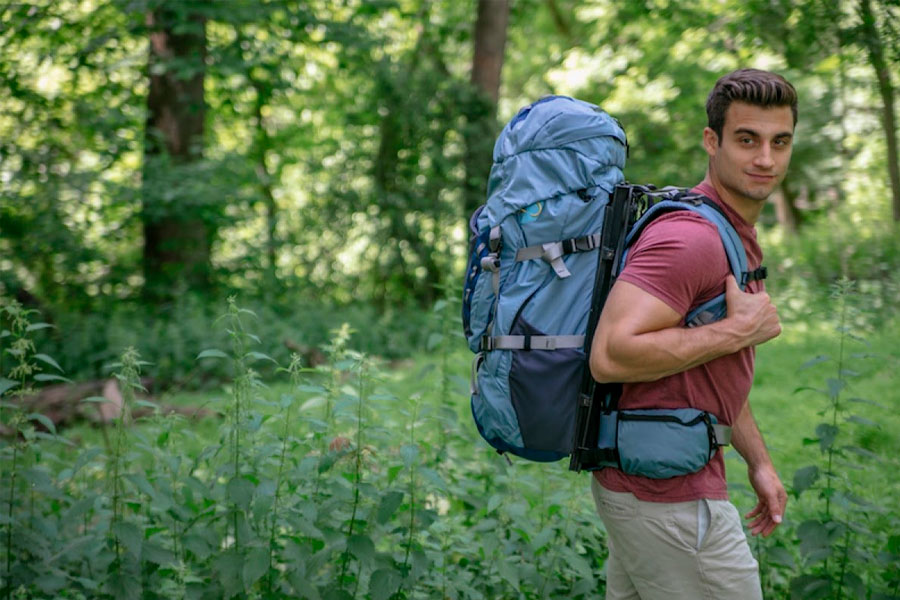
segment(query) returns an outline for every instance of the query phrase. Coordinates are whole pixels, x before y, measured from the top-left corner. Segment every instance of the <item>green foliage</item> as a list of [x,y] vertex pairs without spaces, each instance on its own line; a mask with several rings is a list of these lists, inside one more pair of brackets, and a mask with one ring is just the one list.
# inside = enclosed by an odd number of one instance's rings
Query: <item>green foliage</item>
[[836,307],[836,354],[819,354],[800,365],[800,371],[822,374],[822,381],[796,388],[796,401],[818,398],[824,405],[817,413],[822,421],[814,426],[814,436],[802,438],[802,445],[817,448],[818,461],[798,467],[787,481],[793,505],[787,512],[800,513],[782,526],[783,532],[769,543],[757,542],[764,584],[775,597],[808,598],[892,598],[897,592],[895,541],[900,523],[897,519],[892,497],[865,488],[857,475],[878,468],[887,472],[896,461],[890,447],[866,441],[868,432],[876,432],[884,427],[876,415],[890,411],[885,398],[872,399],[860,397],[854,387],[874,370],[869,363],[898,358],[873,353],[868,343],[857,332],[854,296],[859,295],[852,281],[844,279],[833,285],[833,303]]
[[227,362],[230,384],[218,407],[226,417],[214,444],[197,438],[181,416],[154,413],[127,427],[143,364],[132,350],[116,366],[125,403],[110,448],[81,447],[65,456],[50,444],[22,448],[17,465],[43,457],[41,470],[15,468],[31,485],[13,481],[3,468],[2,490],[30,490],[30,502],[15,498],[8,504],[18,538],[30,526],[49,532],[32,557],[5,546],[3,580],[25,595],[166,598],[415,598],[594,597],[601,578],[603,542],[586,503],[574,503],[567,472],[523,464],[512,466],[502,459],[470,462],[475,433],[452,402],[457,393],[460,356],[451,350],[456,347],[454,302],[442,302],[433,310],[428,360],[412,376],[399,381],[369,358],[348,348],[352,333],[347,326],[333,331],[327,367],[304,368],[296,355],[285,370],[289,382],[270,388],[260,385],[252,366],[269,361],[252,331],[253,315],[232,302],[219,324],[233,341],[229,352],[211,348],[199,352],[198,360]]
[[[405,305],[431,306],[437,289],[463,266],[466,156],[476,137],[489,146],[498,122],[475,132],[467,130],[476,103],[469,80],[474,4],[401,0],[339,4],[323,0],[244,3],[108,2],[97,8],[71,0],[11,4],[0,9],[0,70],[11,91],[0,103],[0,286],[56,322],[58,314],[106,314],[123,299],[135,299],[146,283],[145,226],[161,215],[202,226],[211,246],[207,294],[218,303],[230,294],[329,303],[369,302],[382,311]],[[512,3],[498,116],[503,122],[525,103],[547,93],[569,93],[600,104],[622,121],[631,139],[630,180],[689,186],[702,176],[706,159],[699,144],[705,94],[725,70],[747,65],[780,69],[796,84],[801,96],[800,122],[792,167],[783,191],[803,220],[818,230],[822,216],[856,222],[870,214],[887,221],[886,153],[876,111],[880,106],[856,2],[785,0],[775,2],[637,3],[526,0]],[[173,57],[148,65],[146,12],[164,8],[178,31],[196,27],[192,13],[206,19],[203,148],[191,162],[152,152],[158,132],[146,132],[149,75],[171,74],[180,81],[196,73],[197,57]],[[872,8],[891,64],[896,65],[895,5],[888,1]],[[185,290],[174,285],[166,292],[178,298]]]

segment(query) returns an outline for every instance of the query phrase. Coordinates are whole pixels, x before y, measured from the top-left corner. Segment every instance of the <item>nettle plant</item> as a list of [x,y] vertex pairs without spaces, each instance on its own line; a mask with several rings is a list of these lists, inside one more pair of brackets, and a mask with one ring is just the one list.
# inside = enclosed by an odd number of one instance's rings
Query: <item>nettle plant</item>
[[[43,322],[31,322],[37,312],[25,308],[15,300],[0,299],[0,435],[0,496],[3,506],[0,521],[2,536],[0,591],[6,599],[26,593],[24,583],[40,568],[41,555],[49,551],[50,545],[44,534],[54,529],[38,512],[39,495],[50,488],[48,471],[42,462],[43,453],[37,442],[42,439],[54,442],[63,442],[57,437],[54,423],[44,415],[24,412],[14,400],[34,393],[34,383],[53,381],[69,381],[60,374],[63,370],[53,358],[36,350],[31,333],[53,326]],[[45,373],[42,369],[49,366],[57,373]]]
[[818,445],[820,461],[797,469],[793,476],[792,495],[798,500],[804,495],[815,494],[814,516],[799,523],[794,531],[795,549],[799,551],[799,560],[796,564],[783,545],[770,551],[770,559],[801,572],[789,581],[790,596],[798,598],[897,598],[900,590],[900,520],[876,499],[867,498],[855,475],[883,460],[877,453],[853,443],[855,428],[878,428],[877,422],[858,413],[857,407],[866,406],[876,410],[889,410],[885,405],[875,400],[853,396],[853,381],[865,375],[865,362],[880,358],[867,351],[868,343],[853,330],[851,295],[855,294],[853,282],[844,279],[834,285],[832,297],[838,309],[836,333],[838,345],[836,355],[819,355],[803,364],[801,370],[813,369],[826,370],[824,385],[799,387],[794,393],[815,396],[826,400],[818,414],[824,419],[815,428],[815,436],[803,440],[804,445]]
[[[53,432],[52,422],[39,415],[24,415],[7,399],[34,383],[61,377],[38,369],[58,365],[29,345],[28,334],[42,324],[29,324],[19,306],[4,305],[2,378],[2,424],[17,427],[19,435],[1,438],[2,598],[305,598],[309,600],[594,597],[602,586],[602,536],[582,485],[576,489],[564,466],[511,464],[479,442],[460,399],[467,383],[455,374],[466,368],[453,333],[458,305],[446,300],[436,305],[425,359],[407,372],[384,370],[378,361],[350,349],[352,331],[346,326],[333,331],[326,365],[308,369],[297,356],[277,372],[288,380],[264,385],[253,365],[273,360],[258,350],[264,342],[251,332],[254,315],[231,301],[219,324],[232,340],[227,352],[213,347],[199,353],[197,361],[222,360],[230,373],[228,385],[210,404],[222,418],[217,435],[182,415],[161,413],[159,405],[142,398],[141,372],[154,368],[129,349],[112,368],[122,398],[118,413],[99,444],[67,448]],[[87,398],[90,403],[107,402],[107,398]]]

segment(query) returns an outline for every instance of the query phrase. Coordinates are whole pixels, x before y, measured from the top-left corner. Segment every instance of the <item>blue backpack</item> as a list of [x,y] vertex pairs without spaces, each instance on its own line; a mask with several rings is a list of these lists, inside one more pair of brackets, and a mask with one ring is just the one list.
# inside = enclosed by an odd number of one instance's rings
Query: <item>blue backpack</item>
[[[463,290],[463,325],[469,347],[476,355],[472,365],[471,409],[480,434],[494,449],[537,461],[555,461],[570,455],[575,447],[576,414],[586,369],[586,358],[591,336],[587,335],[600,259],[616,260],[616,273],[624,262],[628,247],[655,216],[671,210],[693,210],[715,222],[739,283],[745,283],[746,259],[740,237],[714,204],[679,190],[625,185],[623,172],[628,148],[625,134],[618,122],[593,104],[562,96],[550,96],[525,107],[504,127],[495,145],[486,201],[470,218],[470,252]],[[641,209],[625,220],[612,248],[603,225],[617,190],[640,189]],[[725,315],[724,295],[692,311],[688,318],[690,326],[713,321]],[[716,418],[702,416],[699,430],[707,444],[705,463],[720,444],[710,429]],[[589,467],[622,466],[629,470],[629,461],[606,453],[606,463]],[[609,412],[624,427],[628,418],[607,406]],[[661,423],[670,428],[673,411],[663,411]],[[692,423],[697,415],[678,413],[678,418]],[[644,414],[633,421],[653,421]],[[618,448],[616,436],[606,443]],[[637,436],[649,434],[640,426]]]

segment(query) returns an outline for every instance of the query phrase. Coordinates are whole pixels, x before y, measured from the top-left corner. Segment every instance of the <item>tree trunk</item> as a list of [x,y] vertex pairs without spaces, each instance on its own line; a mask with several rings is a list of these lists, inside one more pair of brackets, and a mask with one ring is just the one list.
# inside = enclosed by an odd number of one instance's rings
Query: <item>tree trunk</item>
[[[144,144],[143,197],[142,217],[144,232],[143,263],[146,295],[157,300],[170,299],[187,288],[208,286],[212,233],[210,224],[194,206],[186,206],[184,200],[199,200],[179,193],[180,177],[173,178],[173,174],[201,159],[205,116],[204,77],[206,52],[205,19],[196,13],[185,16],[170,5],[165,5],[146,15],[146,21],[150,34],[148,109]],[[185,177],[190,177],[191,170],[184,169]]]
[[786,179],[773,196],[778,223],[782,226],[785,232],[792,235],[796,233],[801,223],[801,216],[799,211],[796,206],[796,194],[790,187]]
[[464,196],[464,215],[465,219],[484,201],[487,179],[492,162],[492,149],[497,127],[496,114],[509,18],[509,0],[479,0],[474,39],[474,50],[471,77],[474,93],[467,110],[467,125],[465,131],[466,152],[464,161],[465,169]]
[[883,42],[876,21],[876,17],[872,10],[870,0],[860,0],[859,9],[862,22],[863,33],[862,37],[877,77],[879,90],[882,101],[883,114],[882,123],[886,138],[887,146],[887,163],[892,192],[892,209],[894,221],[900,221],[900,153],[898,147],[896,117],[894,106],[894,90],[890,75],[888,62],[884,54]]

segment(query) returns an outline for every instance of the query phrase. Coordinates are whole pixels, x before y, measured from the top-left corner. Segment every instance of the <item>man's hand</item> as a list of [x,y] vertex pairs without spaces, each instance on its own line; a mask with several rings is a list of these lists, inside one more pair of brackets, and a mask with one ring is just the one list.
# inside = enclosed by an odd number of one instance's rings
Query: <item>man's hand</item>
[[732,323],[735,329],[735,333],[741,338],[742,347],[754,346],[770,340],[780,334],[781,328],[776,309],[767,293],[746,293],[740,290],[733,275],[729,275],[726,280],[726,291],[727,317]]
[[787,501],[787,494],[777,474],[770,463],[762,467],[749,470],[749,480],[758,497],[758,502],[754,509],[745,515],[744,518],[754,519],[748,526],[753,536],[761,534],[765,537],[769,536],[782,521]]

